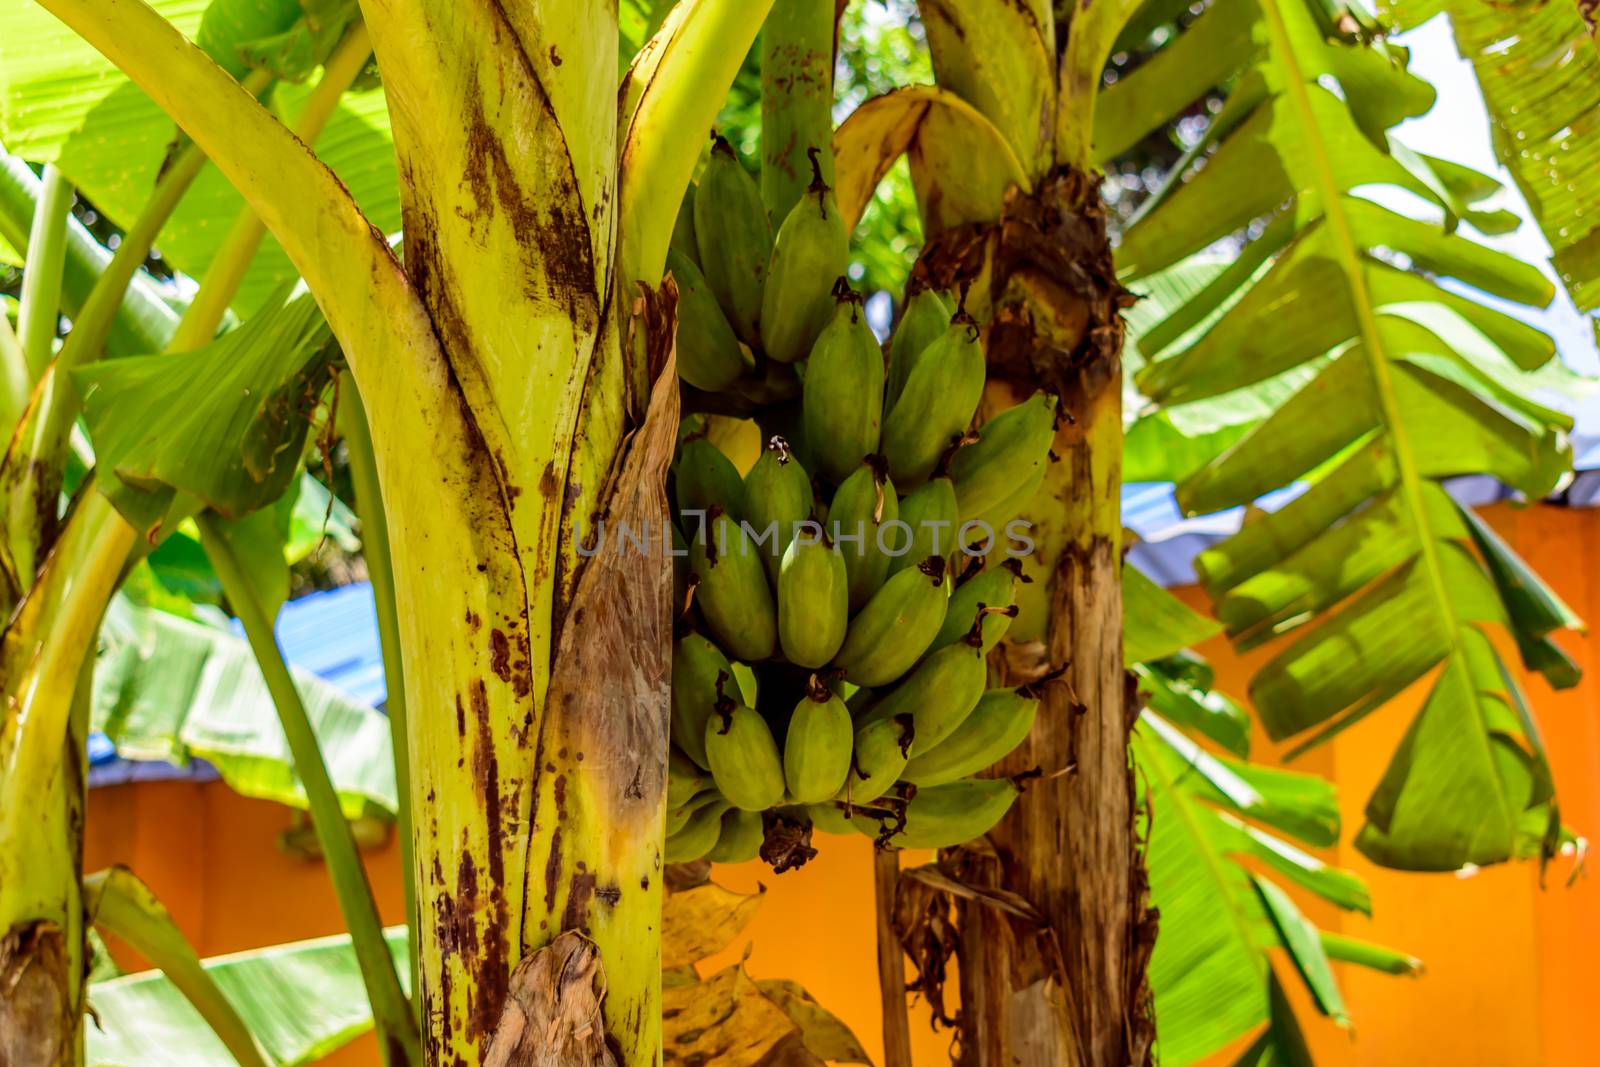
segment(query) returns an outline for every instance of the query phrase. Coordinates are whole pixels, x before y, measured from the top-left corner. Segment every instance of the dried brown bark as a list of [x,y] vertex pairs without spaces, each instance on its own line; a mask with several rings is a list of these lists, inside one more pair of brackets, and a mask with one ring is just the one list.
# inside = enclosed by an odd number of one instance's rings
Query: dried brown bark
[[0,937],[0,1067],[37,1067],[69,1061],[76,1018],[67,979],[67,955],[63,931],[56,924],[43,920],[15,926]]
[[884,1037],[883,1067],[912,1067],[909,1021],[906,1002],[907,986],[902,943],[895,921],[897,890],[900,876],[898,851],[878,850],[874,856],[877,958]]
[[989,848],[966,850],[946,859],[959,880],[978,888],[1003,888],[1023,897],[1041,921],[1024,921],[971,899],[961,902],[961,1063],[984,1065],[1141,1065],[1150,1062],[1154,1033],[1145,974],[1156,923],[1148,902],[1127,740],[1135,713],[1122,660],[1120,512],[1120,311],[1131,300],[1116,282],[1095,179],[1064,169],[1047,178],[1032,197],[1012,195],[996,225],[950,231],[929,247],[917,278],[944,287],[983,284],[983,293],[968,292],[968,309],[980,302],[988,317],[989,394],[985,410],[998,410],[1042,387],[1059,397],[1063,414],[1046,483],[1026,515],[1045,533],[1034,573],[1047,583],[1051,617],[1044,642],[998,649],[994,666],[1001,684],[1040,683],[1041,708],[1032,735],[997,771],[1006,774],[1041,773],[989,838]]
[[606,1043],[602,1004],[605,994],[605,981],[598,950],[592,941],[574,931],[559,935],[551,944],[523,958],[512,973],[503,1010],[483,1064],[487,1067],[615,1067],[616,1060]]

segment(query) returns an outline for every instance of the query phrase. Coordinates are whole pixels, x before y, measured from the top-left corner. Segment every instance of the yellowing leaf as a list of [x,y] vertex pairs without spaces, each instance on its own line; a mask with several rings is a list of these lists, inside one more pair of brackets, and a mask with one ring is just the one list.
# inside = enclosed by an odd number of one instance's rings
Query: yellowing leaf
[[855,1035],[843,1021],[823,1007],[797,982],[790,980],[760,980],[755,984],[765,996],[785,1012],[799,1029],[807,1049],[820,1059],[832,1062],[871,1064],[870,1058]]
[[991,121],[956,94],[930,86],[911,86],[885,93],[862,104],[835,133],[836,195],[842,216],[853,229],[880,181],[901,154],[908,154],[925,231],[930,234],[967,222],[991,220],[1006,191],[1014,185],[1028,191],[1032,187],[1014,151]]
[[715,1065],[719,1067],[751,1067],[796,1029],[788,1015],[765,996],[739,965],[732,965],[701,984],[663,989],[662,999],[662,1033],[664,1062],[669,1065]]
[[764,891],[753,894],[739,894],[709,882],[688,890],[669,894],[663,905],[662,941],[663,968],[670,969],[692,964],[727,948],[751,920],[760,904]]

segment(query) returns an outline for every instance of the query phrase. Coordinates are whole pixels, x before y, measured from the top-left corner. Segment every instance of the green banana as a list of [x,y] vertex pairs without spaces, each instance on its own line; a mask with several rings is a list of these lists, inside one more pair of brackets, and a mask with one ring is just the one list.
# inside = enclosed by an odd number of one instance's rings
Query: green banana
[[705,728],[719,697],[719,678],[727,680],[733,677],[731,664],[716,643],[699,634],[688,633],[676,642],[673,652],[671,694],[671,735],[673,743],[699,767],[709,769],[704,748]]
[[[1008,779],[980,779],[970,778],[918,790],[906,806],[903,826],[888,836],[887,843],[897,848],[916,849],[949,848],[985,835],[1006,813],[1019,794],[1017,787]],[[862,831],[877,836],[870,822],[863,821]]]
[[[796,525],[810,518],[814,505],[814,494],[810,478],[783,437],[773,435],[745,477],[743,485],[744,517],[762,544],[762,557],[770,578],[776,583],[784,553],[794,538]],[[768,530],[772,530],[772,540],[767,540]]]
[[845,810],[836,803],[829,801],[806,806],[805,814],[811,819],[814,828],[834,835],[847,835],[855,829],[855,821],[845,814]]
[[949,464],[949,473],[954,485],[962,522],[982,517],[1019,492],[1018,488],[1044,469],[1054,437],[1055,399],[1041,392],[994,417],[980,427],[977,441],[956,451]]
[[711,632],[721,646],[738,659],[753,662],[770,658],[776,646],[776,617],[772,596],[758,550],[740,525],[714,504],[709,510],[704,536],[695,538],[690,546],[691,575],[699,581],[692,596]]
[[[988,555],[990,550],[988,539],[992,530],[995,539],[992,545],[1011,545],[1015,543],[1009,524],[1031,504],[1044,480],[1048,465],[1042,464],[1006,498],[985,512],[963,524],[964,540],[974,554]],[[1024,532],[1031,529],[1031,525],[1024,528]]]
[[831,316],[834,307],[828,289],[833,279],[843,275],[848,264],[848,234],[831,188],[823,182],[817,148],[807,149],[813,169],[812,185],[790,211],[777,232],[764,290],[760,326],[763,349],[771,359],[789,364],[804,359]]
[[[1038,494],[1038,487],[1043,485],[1048,464],[1043,464],[1006,498],[969,523],[961,523],[966,533],[966,544],[973,545],[975,555],[989,555],[989,531],[994,531],[995,545],[1005,545],[1009,553],[1018,542],[1011,529],[1011,521],[1027,509]],[[1026,523],[1020,532],[1031,541],[1032,523]]]
[[763,819],[759,812],[731,809],[722,815],[719,838],[714,846],[703,857],[714,863],[742,863],[756,858],[764,839]]
[[739,337],[752,345],[758,344],[764,280],[773,242],[772,228],[755,179],[742,166],[728,142],[717,134],[694,199],[694,227],[699,258],[706,280]]
[[[696,183],[691,182],[686,189],[684,197],[680,204],[669,243],[669,266],[671,253],[677,252],[692,262],[698,271],[698,243],[695,235],[694,222],[694,202],[697,189]],[[681,329],[681,298],[680,300],[680,333]],[[680,288],[683,283],[680,277]]]
[[798,666],[815,669],[825,666],[840,649],[844,641],[849,621],[848,578],[844,559],[834,547],[804,532],[793,540],[784,555],[779,576],[777,606],[780,644],[785,657]]
[[756,710],[725,695],[719,702],[706,728],[705,745],[712,775],[721,794],[737,808],[759,812],[782,801],[785,785],[783,764],[777,744],[766,721]]
[[863,721],[867,722],[907,714],[912,715],[915,737],[908,754],[912,759],[930,750],[957,729],[972,712],[983,694],[987,683],[987,669],[984,657],[976,648],[957,642],[931,654],[907,677],[869,709]]
[[941,742],[910,759],[901,777],[921,788],[939,786],[984,770],[1013,751],[1028,736],[1036,716],[1040,701],[1024,695],[1016,688],[987,690],[968,717]]
[[803,382],[802,417],[805,438],[815,473],[837,485],[851,475],[867,456],[879,451],[884,373],[883,354],[862,310],[860,298],[842,276],[833,288],[838,301],[832,316],[812,347]]
[[854,725],[849,711],[843,702],[813,677],[809,693],[798,702],[790,719],[783,752],[784,775],[789,797],[798,804],[813,804],[828,800],[841,788],[850,769],[853,746]]
[[675,808],[669,808],[667,814],[665,822],[665,836],[669,838],[682,830],[698,807],[690,802]]
[[936,290],[924,289],[912,295],[906,302],[890,341],[889,362],[886,385],[886,403],[891,410],[895,406],[918,359],[949,328],[952,318],[952,309]]
[[716,844],[721,832],[723,815],[730,808],[726,801],[717,798],[694,810],[680,830],[665,839],[664,860],[670,863],[690,862],[703,858]]
[[909,529],[910,545],[905,546],[906,530],[896,527],[885,538],[897,538],[890,546],[892,550],[904,547],[908,550],[890,560],[889,572],[891,576],[932,556],[939,556],[948,565],[957,550],[958,531],[957,504],[953,485],[949,479],[941,477],[927,482],[900,502],[899,518]]
[[1016,571],[1011,564],[990,567],[968,577],[956,586],[950,598],[945,621],[930,647],[936,650],[963,640],[970,644],[981,642],[977,646],[986,655],[1005,634],[1017,612],[1015,606]]
[[833,663],[844,670],[849,681],[860,686],[877,687],[897,680],[924,653],[944,622],[948,601],[946,570],[942,558],[934,556],[892,576],[851,621],[843,644]]
[[[700,523],[714,506],[735,517],[743,517],[746,491],[737,469],[724,453],[703,434],[687,436],[681,445],[674,473],[674,486],[679,510],[691,538],[698,532]],[[689,512],[701,512],[698,517]]]
[[[879,460],[875,457],[859,466],[836,490],[828,511],[826,529],[845,563],[849,589],[849,607],[851,612],[859,611],[879,589],[887,577],[892,559],[880,547],[879,530],[885,524],[895,522],[899,519],[899,504],[894,485],[886,476]],[[885,542],[894,535],[892,529],[885,537]]]
[[667,266],[678,286],[676,350],[678,373],[682,379],[697,388],[710,392],[726,390],[753,364],[746,355],[698,266],[676,247],[671,247],[667,255]]
[[883,424],[882,447],[891,475],[905,490],[921,485],[959,441],[971,423],[983,393],[987,368],[976,325],[962,313],[918,358]]
[[885,794],[894,784],[907,764],[909,751],[914,739],[914,724],[911,715],[901,715],[864,722],[855,732],[852,766],[836,798],[852,805],[869,804]]
[[712,784],[711,780],[693,760],[675,745],[670,751],[667,772],[667,803],[669,810],[681,807],[704,788]]

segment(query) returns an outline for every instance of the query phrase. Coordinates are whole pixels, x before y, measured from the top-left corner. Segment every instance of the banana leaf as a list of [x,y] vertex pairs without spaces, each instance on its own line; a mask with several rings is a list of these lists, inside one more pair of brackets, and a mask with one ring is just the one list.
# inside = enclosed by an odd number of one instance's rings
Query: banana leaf
[[[1133,748],[1141,795],[1150,812],[1146,857],[1153,905],[1161,911],[1161,930],[1148,971],[1154,995],[1161,1062],[1179,1067],[1204,1060],[1265,1024],[1252,1049],[1291,1044],[1300,1027],[1283,998],[1272,958],[1279,950],[1310,991],[1316,1010],[1345,1025],[1343,999],[1329,963],[1334,957],[1393,974],[1415,974],[1420,963],[1387,947],[1358,945],[1319,929],[1304,916],[1286,886],[1351,911],[1370,913],[1370,897],[1360,877],[1315,858],[1304,846],[1325,846],[1338,839],[1339,815],[1333,785],[1315,776],[1263,768],[1211,754],[1158,714],[1146,709],[1135,730]],[[1280,1062],[1259,1057],[1251,1062]]]
[[[85,197],[117,224],[126,227],[139,213],[177,131],[149,98],[88,44],[37,4],[13,3],[0,7],[0,140],[11,153],[33,162],[55,162]],[[320,0],[302,5],[298,0],[157,0],[152,6],[237,76],[249,63],[301,75],[331,31],[343,27],[353,5]],[[399,229],[400,221],[396,164],[383,90],[369,88],[345,94],[313,148],[336,171],[373,223],[387,233]],[[214,167],[201,174],[155,242],[166,262],[197,278],[201,276],[244,202]],[[245,316],[260,308],[280,286],[298,277],[276,241],[268,236],[233,304]],[[292,113],[304,90],[281,82],[266,102],[281,114]]]
[[[1292,385],[1244,434],[1180,482],[1177,499],[1188,514],[1246,505],[1267,492],[1299,481],[1309,489],[1273,514],[1252,512],[1237,535],[1201,554],[1196,567],[1230,636],[1243,648],[1271,642],[1274,653],[1253,679],[1249,693],[1270,737],[1318,744],[1423,681],[1429,693],[1370,803],[1356,844],[1378,862],[1402,868],[1444,870],[1554,852],[1560,837],[1559,814],[1537,730],[1486,632],[1508,629],[1522,645],[1524,665],[1569,684],[1576,670],[1550,642],[1551,631],[1573,621],[1533,573],[1464,518],[1440,484],[1456,474],[1489,474],[1533,499],[1551,492],[1570,468],[1569,419],[1534,398],[1555,350],[1550,338],[1500,307],[1546,305],[1554,289],[1534,267],[1474,242],[1454,229],[1458,219],[1494,226],[1484,203],[1494,180],[1408,150],[1392,128],[1432,105],[1433,90],[1407,71],[1405,50],[1344,28],[1329,30],[1304,0],[1238,0],[1226,18],[1249,21],[1249,33],[1233,33],[1238,59],[1213,152],[1172,174],[1168,188],[1122,237],[1118,267],[1135,288],[1224,239],[1241,242],[1241,268],[1222,271],[1139,335],[1149,361],[1135,375],[1139,392],[1172,414],[1276,384]],[[1409,218],[1361,197],[1372,184],[1400,188],[1433,205],[1433,219]],[[1176,40],[1220,16],[1215,6]]]
[[[215,957],[202,962],[209,977],[238,1010],[240,1017],[276,1066],[291,1067],[320,1059],[372,1028],[371,1013],[348,936],[339,935]],[[207,1067],[234,1062],[224,1046],[170,979],[153,970],[90,984],[87,996],[93,1015],[85,1027],[86,1063],[91,1067],[140,1067],[151,1063],[170,1067]],[[402,981],[408,973],[406,928],[393,926],[384,932]]]
[[[242,795],[272,800],[304,809],[308,806],[274,707],[248,645],[233,633],[151,608],[138,607],[121,595],[112,602],[103,625],[95,673],[92,712],[93,728],[105,733],[127,759],[167,760],[180,766],[197,757],[211,763],[230,786]],[[392,817],[398,805],[387,717],[305,671],[292,670],[347,819],[368,816]]]
[[332,373],[327,351],[328,327],[309,293],[291,297],[283,290],[241,326],[196,351],[103,361],[74,370],[71,378],[84,397],[84,417],[96,450],[99,469],[117,475],[99,483],[130,522],[145,532],[164,521],[174,492],[185,491],[228,518],[238,519],[279,498],[299,474],[299,460],[314,409]]
[[1472,0],[1389,0],[1381,6],[1402,27],[1411,28],[1442,12],[1448,15],[1459,51],[1470,60],[1490,114],[1496,154],[1518,184],[1553,252],[1551,263],[1580,311],[1600,309],[1600,121],[1600,50],[1592,22],[1586,22],[1579,2],[1496,4]]

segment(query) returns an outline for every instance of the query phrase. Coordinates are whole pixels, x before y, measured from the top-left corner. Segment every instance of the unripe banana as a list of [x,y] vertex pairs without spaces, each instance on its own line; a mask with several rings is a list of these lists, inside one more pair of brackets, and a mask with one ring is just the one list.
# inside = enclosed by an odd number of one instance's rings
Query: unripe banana
[[982,397],[986,375],[986,363],[977,328],[966,315],[959,315],[948,329],[921,354],[885,420],[881,445],[892,476],[904,490],[922,485],[968,429]]
[[847,835],[856,829],[856,821],[860,816],[853,819],[847,816],[843,808],[833,801],[809,805],[804,810],[812,822],[814,829],[837,835]]
[[[744,516],[761,544],[762,557],[770,578],[776,583],[784,553],[794,538],[796,525],[808,519],[813,512],[813,491],[810,478],[783,436],[773,435],[744,479]],[[769,529],[773,537],[767,539]]]
[[850,622],[845,641],[833,663],[846,671],[846,680],[864,687],[878,687],[897,680],[924,653],[944,622],[948,601],[946,570],[941,557],[929,557],[916,566],[893,575]]
[[670,808],[667,813],[665,821],[665,836],[669,838],[681,831],[696,809],[686,804],[677,808]]
[[945,620],[931,647],[937,649],[962,641],[974,644],[986,655],[1004,635],[1015,615],[1015,588],[1017,579],[1013,564],[989,567],[959,583],[951,595]]
[[691,573],[698,581],[693,598],[717,643],[737,658],[751,663],[771,657],[776,645],[776,614],[767,578],[758,550],[740,525],[715,506],[711,507],[704,537],[696,538],[690,545]]
[[715,393],[729,388],[752,363],[746,355],[698,266],[675,247],[668,250],[667,266],[678,284],[676,351],[678,373],[683,380],[700,389]]
[[905,714],[866,722],[856,729],[851,770],[836,798],[852,805],[868,804],[878,799],[891,788],[905,767],[914,737],[914,724],[911,715]]
[[763,818],[759,812],[731,809],[723,814],[719,836],[715,846],[708,851],[704,857],[714,863],[740,863],[756,858],[764,838]]
[[744,485],[736,467],[708,437],[701,433],[687,436],[681,445],[674,473],[674,485],[679,511],[683,518],[687,535],[692,541],[699,532],[699,524],[714,506],[734,517],[743,517],[745,501]]
[[864,722],[908,714],[912,716],[915,736],[908,755],[913,758],[931,750],[958,728],[973,711],[983,694],[987,683],[987,669],[984,657],[976,648],[957,642],[931,654],[906,678],[868,710]]
[[812,804],[826,801],[838,792],[850,770],[853,747],[854,723],[843,701],[813,677],[810,693],[798,702],[790,719],[783,752],[784,774],[789,797],[798,804]]
[[859,295],[850,290],[842,276],[834,287],[838,300],[834,314],[813,345],[804,376],[802,411],[805,438],[814,472],[836,485],[848,478],[867,456],[879,450],[884,374],[884,357],[862,309]]
[[[696,183],[691,182],[686,189],[684,197],[680,204],[669,243],[669,266],[671,254],[676,252],[685,257],[694,264],[698,274],[698,245],[694,228],[694,202],[697,189]],[[683,283],[680,277],[679,283],[681,288]],[[680,301],[680,323],[681,321],[681,299]]]
[[[886,476],[879,459],[875,458],[858,466],[836,491],[829,507],[825,528],[844,561],[849,585],[849,605],[851,612],[859,611],[881,587],[888,575],[892,559],[880,547],[879,532],[881,525],[899,520],[899,504],[894,485]],[[896,527],[884,536],[886,541],[894,535]]]
[[785,657],[798,666],[814,669],[827,665],[843,644],[849,623],[848,580],[844,559],[834,547],[810,535],[815,531],[803,531],[789,546],[782,561],[778,585],[778,618],[780,642]]
[[[987,540],[992,530],[998,544],[1009,537],[1007,529],[1008,523],[1030,505],[1043,482],[1049,465],[1041,464],[1001,502],[963,524],[966,534],[963,539],[967,545],[976,545]],[[987,554],[987,550],[980,545],[976,550],[978,554]]]
[[949,473],[954,483],[962,522],[980,517],[1016,494],[1018,487],[1044,468],[1054,438],[1055,400],[1042,392],[992,418],[979,429],[977,441],[956,451],[949,464]]
[[669,752],[669,760],[667,772],[667,803],[669,810],[681,807],[703,789],[712,784],[711,780],[691,758],[674,745]]
[[717,644],[700,634],[690,633],[677,640],[673,651],[671,695],[671,735],[673,743],[699,767],[709,769],[704,747],[706,725],[719,698],[719,677],[724,685],[733,679],[732,666]]
[[702,858],[715,846],[721,833],[723,815],[730,808],[726,801],[716,798],[695,809],[680,829],[665,838],[664,860],[670,863],[691,862]]
[[[957,549],[958,532],[957,503],[953,485],[948,478],[940,477],[927,482],[900,502],[899,518],[910,530],[910,543],[907,551],[891,559],[889,570],[891,576],[932,556],[939,556],[948,565]],[[905,529],[895,526],[885,537],[893,539],[891,550],[904,547]]]
[[725,696],[719,703],[706,728],[705,745],[712,775],[719,791],[734,806],[744,810],[761,811],[782,801],[785,785],[783,764],[776,742],[766,721],[756,710]]
[[[906,806],[903,826],[888,837],[887,843],[897,848],[916,849],[948,848],[970,841],[985,834],[998,823],[1018,796],[1018,789],[1009,779],[965,779],[938,786],[918,790]],[[872,824],[866,822],[862,828],[870,833]]]
[[847,269],[849,235],[831,189],[823,182],[816,147],[808,150],[813,169],[813,183],[787,215],[777,233],[764,290],[760,325],[763,348],[771,359],[790,364],[805,358],[833,313],[833,305],[828,286]]
[[962,724],[930,750],[912,757],[901,775],[920,788],[943,785],[982,771],[1009,754],[1027,737],[1036,717],[1039,701],[1021,694],[1017,688],[988,690]]
[[727,140],[717,135],[694,200],[694,227],[702,272],[738,336],[751,345],[758,344],[763,285],[773,242],[772,228],[756,182],[740,163]]
[[909,297],[891,338],[889,349],[889,365],[886,386],[886,405],[893,410],[918,359],[950,326],[953,310],[936,290],[924,289]]

